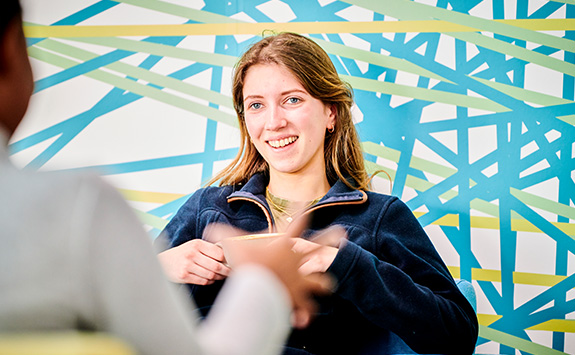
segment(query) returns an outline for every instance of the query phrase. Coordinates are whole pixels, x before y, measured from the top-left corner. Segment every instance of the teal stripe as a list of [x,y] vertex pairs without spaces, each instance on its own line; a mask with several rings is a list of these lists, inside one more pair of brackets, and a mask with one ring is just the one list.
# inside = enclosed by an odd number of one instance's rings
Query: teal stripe
[[[234,127],[238,125],[235,115],[229,114],[214,108],[193,102],[178,96],[170,94],[156,88],[136,82],[132,80],[115,75],[100,69],[85,74],[85,76],[107,83],[121,89],[171,105],[199,115],[205,117],[215,120]],[[78,64],[71,60],[43,50],[37,47],[30,47],[29,52],[30,56],[50,64],[66,68]]]
[[450,22],[505,36],[543,45],[571,52],[575,51],[575,43],[574,41],[507,24],[481,18],[437,7],[406,0],[391,0],[383,1],[361,0],[341,0],[344,2],[362,7],[384,15],[388,15],[401,20],[441,20]]
[[229,67],[233,67],[238,57],[215,53],[211,53],[188,49],[180,48],[172,46],[155,43],[139,41],[117,37],[85,37],[83,38],[67,38],[68,40],[99,45],[136,52],[146,53],[163,57],[168,57],[204,63],[211,65]]
[[[119,62],[106,65],[105,68],[130,76],[134,78],[141,79],[149,83],[176,91],[204,100],[233,109],[233,103],[231,98],[218,92],[210,90],[184,82],[175,78],[155,73],[149,70]],[[45,40],[36,46],[43,48],[85,61],[98,57],[98,55],[94,53],[53,40]]]
[[563,216],[569,219],[575,220],[575,208],[561,203],[557,202],[532,194],[514,188],[510,188],[510,193],[522,202],[529,206],[534,207],[540,209],[544,211],[550,212],[559,216]]
[[573,101],[529,90],[511,85],[504,84],[473,76],[469,76],[473,79],[479,81],[479,82],[505,94],[518,100],[545,106],[551,106],[574,103]]
[[486,339],[505,345],[509,346],[515,349],[526,352],[530,354],[545,355],[568,355],[566,353],[529,341],[495,329],[483,325],[479,325],[479,336]]
[[387,68],[406,72],[433,79],[450,83],[452,82],[439,75],[421,67],[404,59],[393,57],[351,47],[340,44],[319,39],[313,37],[313,40],[317,43],[328,53],[340,56]]
[[[575,64],[569,63],[559,59],[505,42],[503,41],[488,37],[478,33],[447,33],[450,35],[465,42],[472,43],[485,48],[510,56],[557,71],[561,72],[568,75],[575,76]],[[575,48],[575,42],[571,45]]]
[[[468,15],[406,0],[389,0],[385,2],[380,2],[365,0],[344,0],[344,1],[385,15],[389,15],[402,20],[441,20],[472,27],[480,30],[499,34],[572,52],[575,52],[575,41],[564,39],[530,30],[519,28],[511,25],[483,19]],[[455,38],[520,59],[573,76],[575,76],[575,65],[564,61],[477,33],[445,33]]]
[[157,0],[114,0],[114,1],[147,9],[184,18],[202,23],[232,23],[239,22],[226,16],[178,5],[168,2]]
[[395,95],[427,101],[444,103],[462,107],[466,107],[495,112],[505,112],[511,110],[504,106],[487,99],[442,91],[402,85],[370,79],[344,75],[340,75],[341,79],[352,85],[353,88],[356,89]]

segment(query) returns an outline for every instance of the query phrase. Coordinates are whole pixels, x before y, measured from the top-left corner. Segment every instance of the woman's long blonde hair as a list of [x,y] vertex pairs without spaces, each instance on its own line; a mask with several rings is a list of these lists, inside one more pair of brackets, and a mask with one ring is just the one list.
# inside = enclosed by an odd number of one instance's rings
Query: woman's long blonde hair
[[250,140],[244,117],[243,92],[244,81],[247,70],[255,64],[276,64],[284,66],[295,76],[311,96],[336,109],[336,118],[333,132],[326,132],[324,147],[324,156],[326,164],[326,176],[331,186],[338,178],[352,188],[366,190],[369,183],[357,132],[352,120],[351,109],[353,102],[353,93],[351,87],[341,80],[327,53],[314,41],[298,34],[286,32],[266,37],[251,46],[242,56],[236,64],[233,77],[232,90],[234,106],[238,118],[241,137],[239,152],[232,162],[206,184],[211,185],[219,180],[219,186],[228,185],[245,184],[255,173],[269,174],[269,166]]

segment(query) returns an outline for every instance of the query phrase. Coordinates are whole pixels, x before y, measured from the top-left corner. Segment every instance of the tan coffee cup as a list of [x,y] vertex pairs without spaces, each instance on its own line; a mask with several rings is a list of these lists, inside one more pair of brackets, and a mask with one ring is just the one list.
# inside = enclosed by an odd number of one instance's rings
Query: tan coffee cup
[[234,267],[235,256],[237,248],[243,247],[237,243],[249,243],[249,245],[258,246],[264,246],[281,236],[285,233],[263,233],[261,234],[251,234],[243,235],[235,237],[226,238],[222,240],[218,243],[223,249],[226,262],[230,267]]

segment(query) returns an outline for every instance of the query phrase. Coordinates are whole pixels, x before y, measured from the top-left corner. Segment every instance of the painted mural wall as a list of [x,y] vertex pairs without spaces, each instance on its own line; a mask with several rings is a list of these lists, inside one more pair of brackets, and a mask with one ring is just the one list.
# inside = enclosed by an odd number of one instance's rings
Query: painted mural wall
[[124,194],[153,239],[187,198],[237,153],[239,135],[230,95],[231,68],[246,46],[259,39],[263,31],[295,31],[312,37],[329,53],[341,76],[355,88],[354,117],[370,172],[386,169],[375,178],[375,189],[401,197],[416,214],[455,277],[472,281],[477,292],[481,336],[476,353],[527,354],[575,354],[575,0],[385,0],[114,0],[23,0],[25,29],[37,84],[27,117],[10,144],[13,160],[23,168],[37,170],[71,170],[94,169]]

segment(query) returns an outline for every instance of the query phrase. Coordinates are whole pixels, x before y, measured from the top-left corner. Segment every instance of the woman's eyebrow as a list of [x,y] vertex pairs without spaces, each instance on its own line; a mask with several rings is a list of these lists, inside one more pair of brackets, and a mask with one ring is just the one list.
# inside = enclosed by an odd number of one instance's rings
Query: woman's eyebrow
[[[280,96],[285,96],[293,93],[297,93],[308,94],[306,90],[295,88],[294,89],[290,89],[282,92],[281,91]],[[244,102],[250,99],[259,99],[263,98],[263,95],[257,94],[251,94],[244,97]]]
[[282,96],[297,92],[305,94],[308,94],[307,91],[306,91],[302,89],[294,88],[296,89],[292,89],[281,92],[281,94]]
[[245,97],[244,98],[244,102],[248,100],[249,99],[260,98],[264,98],[262,97],[264,96],[255,94],[253,95],[249,95]]

